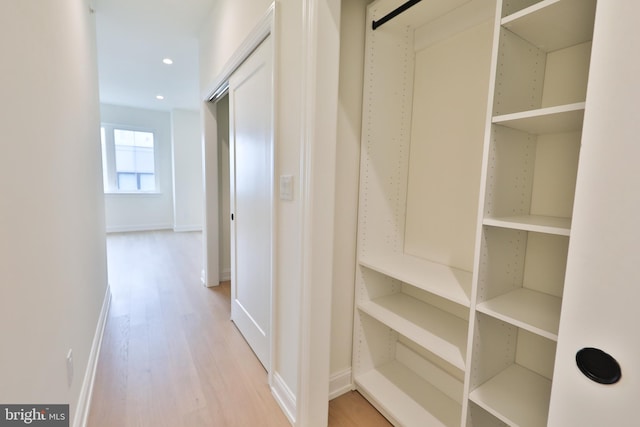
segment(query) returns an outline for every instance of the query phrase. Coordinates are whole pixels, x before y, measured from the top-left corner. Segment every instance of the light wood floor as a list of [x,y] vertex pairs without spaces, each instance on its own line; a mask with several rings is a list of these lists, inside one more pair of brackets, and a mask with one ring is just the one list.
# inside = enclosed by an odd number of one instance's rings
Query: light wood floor
[[[112,300],[98,366],[88,427],[185,427],[214,426],[218,427],[289,426],[288,422],[272,396],[268,386],[266,373],[244,340],[230,320],[229,283],[213,288],[206,288],[200,285],[202,233],[145,232],[108,235],[109,272]],[[388,422],[355,391],[330,402],[329,423],[331,427],[366,427],[389,426]]]

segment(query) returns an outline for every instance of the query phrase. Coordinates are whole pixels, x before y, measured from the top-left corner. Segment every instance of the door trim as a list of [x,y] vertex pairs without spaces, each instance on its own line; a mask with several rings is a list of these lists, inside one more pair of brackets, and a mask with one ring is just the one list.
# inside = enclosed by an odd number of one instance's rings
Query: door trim
[[303,114],[300,181],[301,218],[302,222],[300,241],[302,256],[300,309],[299,375],[296,426],[318,427],[327,426],[330,367],[331,322],[332,318],[331,299],[333,280],[333,244],[334,228],[338,100],[340,53],[341,0],[303,0],[303,95],[302,110]]

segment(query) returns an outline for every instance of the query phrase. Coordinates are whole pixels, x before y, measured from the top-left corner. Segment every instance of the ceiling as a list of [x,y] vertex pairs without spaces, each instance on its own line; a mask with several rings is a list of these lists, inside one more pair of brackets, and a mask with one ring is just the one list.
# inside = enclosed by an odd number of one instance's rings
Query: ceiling
[[[105,103],[157,110],[187,109],[196,110],[200,108],[200,101],[197,33],[216,0],[94,0],[93,5],[96,17],[100,102]],[[174,65],[164,65],[163,58],[171,58]],[[164,96],[164,100],[155,99],[158,94]]]

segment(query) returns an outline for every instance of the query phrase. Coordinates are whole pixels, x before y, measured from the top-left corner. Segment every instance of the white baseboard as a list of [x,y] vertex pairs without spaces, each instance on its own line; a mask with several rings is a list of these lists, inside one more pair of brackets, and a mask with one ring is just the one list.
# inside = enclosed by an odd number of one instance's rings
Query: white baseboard
[[329,389],[329,401],[343,394],[353,390],[352,373],[351,367],[342,371],[332,374],[330,378]]
[[272,381],[271,390],[277,402],[292,425],[295,425],[296,403],[296,396],[293,394],[280,375],[277,372],[272,374]]
[[207,279],[206,274],[204,269],[202,269],[201,274],[201,282],[203,286],[210,288],[219,286],[221,280],[213,281],[211,283],[207,282]]
[[106,232],[109,233],[132,232],[145,231],[168,230],[173,230],[173,224],[143,224],[141,225],[134,225],[112,226],[106,226]]
[[202,231],[203,229],[202,225],[195,224],[197,225],[174,225],[173,228],[174,232],[189,232]]
[[220,282],[224,281],[228,281],[231,280],[231,272],[230,268],[223,269],[225,270],[220,271],[220,275],[219,280]]
[[82,385],[75,415],[73,422],[73,427],[86,427],[90,410],[91,401],[98,361],[104,332],[108,316],[111,299],[110,285],[108,283],[105,294],[92,345],[87,366]]

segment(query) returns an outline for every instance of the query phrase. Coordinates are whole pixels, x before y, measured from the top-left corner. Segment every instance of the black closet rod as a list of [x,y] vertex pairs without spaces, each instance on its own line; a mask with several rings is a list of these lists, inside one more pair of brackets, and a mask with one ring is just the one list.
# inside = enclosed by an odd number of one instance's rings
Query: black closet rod
[[376,20],[372,21],[372,29],[374,30],[381,26],[385,23],[399,15],[404,12],[418,3],[423,0],[410,0],[405,3],[399,7],[389,13],[380,19],[376,21]]

